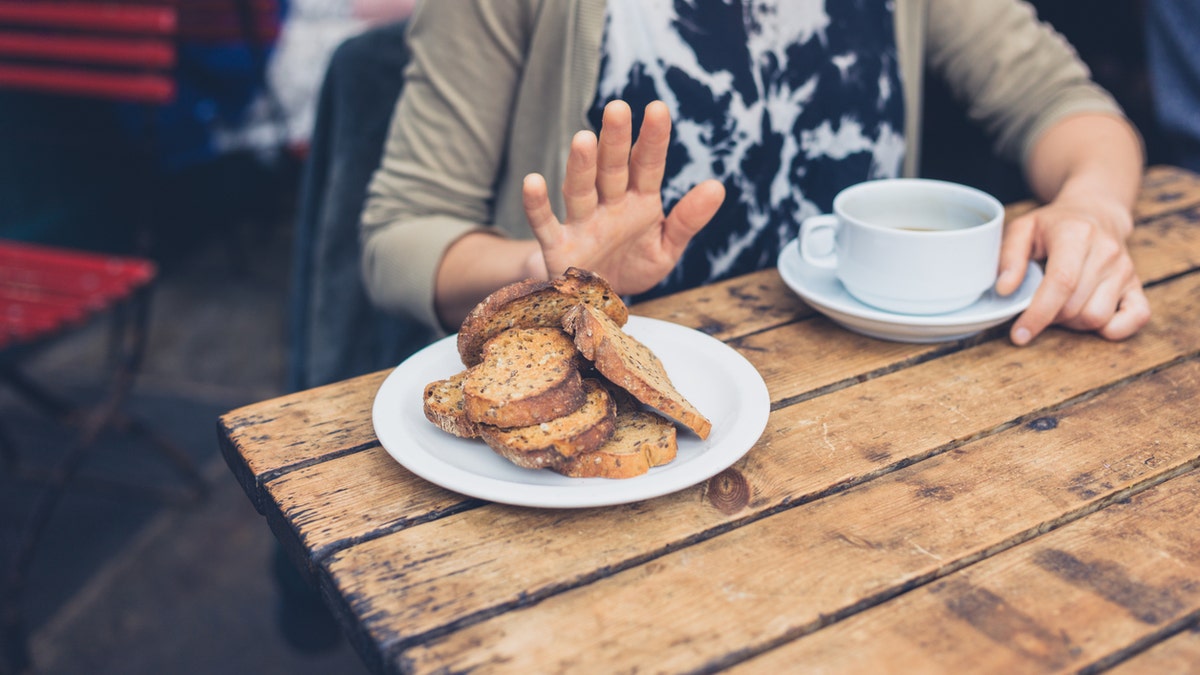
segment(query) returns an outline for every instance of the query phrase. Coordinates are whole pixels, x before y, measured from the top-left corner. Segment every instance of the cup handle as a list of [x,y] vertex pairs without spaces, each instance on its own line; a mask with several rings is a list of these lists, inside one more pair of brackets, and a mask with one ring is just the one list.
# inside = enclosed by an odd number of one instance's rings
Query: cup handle
[[831,247],[827,253],[815,254],[810,249],[812,245],[811,240],[816,233],[829,229],[835,237],[839,224],[836,215],[830,214],[825,214],[808,217],[802,222],[799,234],[799,247],[802,258],[811,266],[827,269],[835,269],[837,265],[836,247]]

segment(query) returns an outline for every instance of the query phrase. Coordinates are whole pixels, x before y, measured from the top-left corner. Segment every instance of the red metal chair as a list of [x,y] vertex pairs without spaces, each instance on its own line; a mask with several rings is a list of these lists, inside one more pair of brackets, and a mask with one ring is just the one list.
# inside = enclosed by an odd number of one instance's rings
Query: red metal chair
[[[77,471],[101,432],[110,429],[136,434],[176,466],[187,485],[182,493],[147,490],[162,498],[194,498],[205,493],[205,480],[185,453],[121,410],[131,388],[144,352],[150,298],[157,275],[156,263],[146,257],[122,256],[0,240],[0,381],[77,430],[75,444],[50,471],[36,471],[27,466],[0,422],[0,461],[6,475],[42,482],[45,486],[33,506],[14,557],[0,582],[0,673],[21,671],[30,665],[21,605],[23,586],[39,540],[65,488],[87,478]],[[277,0],[0,0],[0,89],[146,105],[149,119],[152,107],[170,103],[178,92],[174,70],[180,41],[215,43],[238,41],[260,47],[274,41],[278,25]],[[37,347],[104,316],[111,317],[111,369],[105,394],[85,409],[71,404],[30,377],[22,368],[23,360]]]

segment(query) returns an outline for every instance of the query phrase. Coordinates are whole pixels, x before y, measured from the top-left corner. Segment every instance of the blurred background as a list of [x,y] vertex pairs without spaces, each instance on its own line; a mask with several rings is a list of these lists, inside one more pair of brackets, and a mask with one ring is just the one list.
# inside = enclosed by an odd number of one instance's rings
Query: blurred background
[[[269,28],[256,36],[206,43],[180,52],[180,88],[175,100],[147,111],[147,106],[0,90],[0,238],[120,254],[139,252],[156,261],[160,271],[151,306],[148,349],[126,407],[189,454],[212,488],[206,501],[179,507],[125,494],[71,488],[49,521],[20,598],[36,673],[356,673],[363,667],[344,641],[328,641],[319,611],[310,617],[280,605],[273,537],[224,464],[215,437],[216,418],[231,409],[288,391],[289,317],[296,269],[297,217],[322,76],[333,49],[349,36],[402,19],[411,10],[412,0],[275,0],[255,3]],[[1045,0],[1035,3],[1041,16],[1070,38],[1101,84],[1113,92],[1145,136],[1150,163],[1171,161],[1170,150],[1154,120],[1139,1],[1121,0],[1087,4]],[[979,186],[1007,202],[1027,197],[1017,168],[991,157],[986,139],[965,120],[960,106],[931,78],[927,102],[924,174]],[[107,327],[100,323],[83,327],[37,349],[6,354],[32,375],[73,401],[93,400],[104,390]],[[13,391],[0,387],[0,423],[9,442],[36,465],[51,466],[74,441],[73,432]],[[157,456],[123,434],[102,434],[82,470],[155,484],[177,484],[180,478]],[[10,560],[37,487],[0,474],[0,562]],[[146,145],[146,130],[154,127],[156,144]],[[292,612],[290,624],[279,621],[281,612]],[[149,215],[150,237],[139,227]]]

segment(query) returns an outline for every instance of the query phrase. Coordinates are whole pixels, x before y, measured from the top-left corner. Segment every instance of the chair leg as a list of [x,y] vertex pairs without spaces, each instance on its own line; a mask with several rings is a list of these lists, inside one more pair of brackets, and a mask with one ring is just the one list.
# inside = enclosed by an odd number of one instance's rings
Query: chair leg
[[[150,288],[145,288],[128,303],[119,308],[114,320],[114,335],[112,341],[118,383],[110,395],[123,401],[132,387],[134,377],[141,367],[148,336],[150,300]],[[112,425],[132,433],[146,440],[152,449],[171,462],[191,485],[194,498],[198,500],[207,495],[208,488],[207,482],[193,460],[182,448],[141,421],[122,412],[123,407],[119,405],[112,408]]]
[[4,652],[0,666],[13,672],[21,672],[30,666],[27,630],[24,625],[21,603],[27,575],[39,543],[68,483],[77,472],[84,459],[115,409],[110,406],[94,415],[85,424],[78,443],[60,459],[51,473],[51,479],[38,495],[17,543],[14,556],[9,562],[0,586],[0,632],[2,632]]
[[[131,388],[145,348],[148,319],[148,294],[139,294],[130,306],[120,307],[115,316],[110,383],[105,397],[89,410],[83,411],[41,387],[10,362],[0,362],[0,375],[27,398],[66,422],[75,424],[80,428],[76,441],[45,477],[44,486],[35,499],[26,523],[19,536],[14,555],[5,568],[0,586],[0,675],[22,672],[31,666],[22,608],[22,599],[28,573],[36,555],[37,548],[68,485],[72,483],[102,432],[112,428],[129,430],[144,438],[178,468],[191,485],[194,501],[207,495],[207,482],[189,456],[168,439],[155,433],[147,426],[123,413],[122,408]],[[0,426],[0,451],[5,465],[17,468],[17,457],[11,441]]]
[[[109,429],[131,434],[144,440],[148,447],[173,465],[189,486],[182,496],[165,489],[107,481],[96,481],[82,476],[79,482],[110,488],[138,491],[164,502],[180,504],[202,500],[209,490],[206,480],[193,460],[179,445],[140,420],[124,412],[124,405],[141,365],[147,341],[150,297],[147,289],[127,302],[114,308],[109,339],[108,368],[110,372],[107,390],[94,410],[106,410],[103,424],[96,433]],[[87,425],[88,412],[43,387],[10,361],[0,361],[0,378],[47,414],[72,427]],[[49,481],[46,476],[20,466],[11,442],[2,436],[4,428],[0,427],[0,458],[27,479],[45,483]]]

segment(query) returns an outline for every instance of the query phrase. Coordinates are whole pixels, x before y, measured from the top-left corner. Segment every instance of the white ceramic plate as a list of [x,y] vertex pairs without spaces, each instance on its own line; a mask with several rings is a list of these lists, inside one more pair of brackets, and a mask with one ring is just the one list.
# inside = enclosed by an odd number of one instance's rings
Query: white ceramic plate
[[953,312],[935,315],[911,315],[888,312],[863,304],[848,293],[831,269],[818,268],[805,262],[799,253],[798,242],[794,239],[783,248],[778,260],[778,269],[785,283],[811,306],[845,328],[872,337],[899,342],[928,343],[949,341],[965,338],[997,325],[1015,316],[1028,306],[1043,276],[1041,267],[1031,262],[1022,285],[1011,295],[1003,297],[990,290],[969,307]]
[[771,402],[763,378],[745,358],[723,343],[698,331],[668,322],[632,316],[624,329],[660,356],[675,387],[713,423],[707,441],[679,426],[677,459],[644,475],[628,479],[568,478],[547,470],[521,469],[496,454],[481,441],[457,438],[439,429],[424,417],[422,399],[424,387],[430,382],[448,377],[463,369],[454,336],[446,337],[410,357],[391,372],[376,394],[372,412],[374,428],[383,447],[400,464],[430,482],[465,495],[496,502],[532,507],[573,508],[613,505],[642,500],[678,491],[710,478],[740,459],[756,442],[765,428]]

